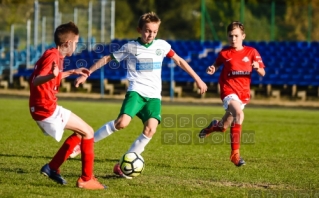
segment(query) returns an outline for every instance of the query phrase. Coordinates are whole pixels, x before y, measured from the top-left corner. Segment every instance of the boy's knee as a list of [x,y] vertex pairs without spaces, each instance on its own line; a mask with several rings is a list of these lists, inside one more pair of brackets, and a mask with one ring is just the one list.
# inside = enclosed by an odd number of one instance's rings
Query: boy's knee
[[115,122],[115,128],[119,130],[126,128],[128,125],[130,123],[125,120],[119,120]]
[[236,123],[241,124],[242,124],[242,123],[244,119],[244,115],[243,111],[238,111],[237,113],[236,111],[236,116],[234,120]]
[[145,135],[150,138],[156,133],[156,128],[154,128],[146,126],[144,129],[144,135]]
[[84,134],[84,138],[85,136],[88,140],[89,139],[94,137],[94,131],[92,127],[90,126],[89,126],[85,129]]

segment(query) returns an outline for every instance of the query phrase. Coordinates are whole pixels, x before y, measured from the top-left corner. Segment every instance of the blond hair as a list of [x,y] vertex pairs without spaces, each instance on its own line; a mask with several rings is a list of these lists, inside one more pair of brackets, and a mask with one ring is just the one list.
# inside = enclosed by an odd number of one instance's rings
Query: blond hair
[[138,26],[141,30],[145,24],[148,23],[152,22],[155,23],[161,23],[161,20],[160,19],[155,12],[150,12],[146,13],[141,16],[140,17],[138,22]]

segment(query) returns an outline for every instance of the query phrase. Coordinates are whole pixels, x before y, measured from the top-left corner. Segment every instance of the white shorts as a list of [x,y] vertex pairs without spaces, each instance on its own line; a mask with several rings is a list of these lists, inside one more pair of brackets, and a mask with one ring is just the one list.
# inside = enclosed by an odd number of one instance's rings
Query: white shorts
[[41,121],[36,121],[36,122],[45,135],[48,135],[52,137],[57,141],[59,142],[62,138],[64,131],[64,129],[70,117],[71,113],[71,111],[66,109],[61,106],[57,106],[53,114],[49,117]]
[[243,103],[236,94],[229,94],[231,95],[227,95],[223,100],[223,106],[226,111],[228,108],[229,103],[232,99],[233,100],[240,102],[241,106],[242,111],[243,110],[246,104]]

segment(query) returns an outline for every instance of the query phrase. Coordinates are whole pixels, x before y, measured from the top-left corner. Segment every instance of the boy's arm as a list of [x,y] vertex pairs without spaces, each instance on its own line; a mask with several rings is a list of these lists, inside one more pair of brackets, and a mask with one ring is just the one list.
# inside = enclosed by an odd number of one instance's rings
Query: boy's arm
[[[109,55],[107,56],[105,56],[100,59],[90,67],[89,71],[89,75],[90,74],[97,70],[108,63],[109,62],[111,61],[111,56]],[[85,82],[88,76],[83,76],[83,75],[79,77],[75,80],[74,85],[75,83],[75,87],[77,87],[81,84]]]
[[211,75],[215,73],[218,69],[218,68],[221,66],[216,64],[218,63],[214,62],[214,64],[210,66],[207,67],[206,72],[207,74]]
[[207,86],[202,80],[191,67],[186,61],[175,53],[171,58],[172,58],[176,65],[177,65],[183,69],[185,71],[194,79],[196,83],[198,88],[200,89],[200,93],[202,94],[206,92],[207,90]]
[[255,71],[261,76],[263,76],[261,77],[265,76],[265,69],[259,66],[259,63],[257,61],[253,61],[252,66]]
[[34,86],[37,86],[47,82],[53,79],[59,75],[59,69],[56,63],[54,62],[52,62],[52,73],[44,76],[39,75],[34,78],[32,82]]
[[90,72],[88,69],[83,67],[83,68],[74,69],[62,72],[62,77],[60,78],[65,78],[71,75],[81,75],[87,77],[89,76]]

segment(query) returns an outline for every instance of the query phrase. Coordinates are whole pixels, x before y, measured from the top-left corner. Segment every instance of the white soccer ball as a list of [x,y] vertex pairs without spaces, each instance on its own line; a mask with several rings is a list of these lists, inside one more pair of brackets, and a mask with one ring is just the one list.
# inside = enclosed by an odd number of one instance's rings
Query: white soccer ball
[[131,152],[124,154],[120,160],[120,162],[119,162],[121,170],[126,176],[135,177],[139,175],[143,172],[145,166],[143,157],[140,155],[134,152]]

